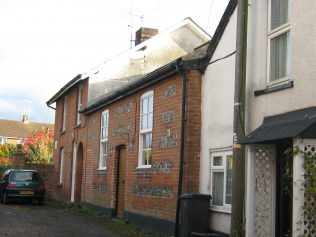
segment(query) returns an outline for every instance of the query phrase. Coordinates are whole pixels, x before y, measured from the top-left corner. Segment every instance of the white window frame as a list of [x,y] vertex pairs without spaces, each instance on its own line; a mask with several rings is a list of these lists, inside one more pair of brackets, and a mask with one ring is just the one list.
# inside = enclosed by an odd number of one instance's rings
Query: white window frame
[[76,121],[77,126],[81,124],[81,114],[79,112],[82,107],[82,100],[83,92],[83,88],[82,84],[81,84],[78,89],[77,107],[77,123]]
[[[223,205],[214,205],[212,202],[212,198],[211,201],[211,206],[210,204],[211,210],[212,210],[229,213],[231,212],[231,204],[227,204],[226,201],[226,189],[227,171],[226,173],[227,167],[227,156],[233,156],[233,152],[231,148],[226,148],[228,149],[222,149],[210,150],[210,193],[212,197],[213,195],[213,174],[217,172],[220,173],[224,173],[224,177],[223,198]],[[222,158],[222,165],[220,166],[214,166],[213,163],[214,157],[218,157],[221,156]]]
[[[100,151],[99,158],[99,166],[98,170],[105,170],[107,169],[107,165],[108,147],[108,137],[109,119],[109,110],[106,110],[102,112],[100,122],[101,123],[100,128],[100,146],[99,153]],[[106,118],[107,120],[107,121],[104,128],[103,126],[103,118]],[[103,149],[103,143],[107,144],[106,145],[106,151],[104,154]],[[103,132],[105,132],[105,136],[103,138]]]
[[62,126],[62,131],[63,133],[66,129],[66,125],[67,113],[67,97],[65,96],[63,100],[63,111]]
[[62,184],[63,183],[64,171],[64,148],[61,148],[60,151],[60,162],[59,167],[60,165],[59,170],[59,184]]
[[[143,162],[143,140],[142,138],[144,134],[151,133],[152,136],[152,134],[154,122],[154,92],[152,91],[148,91],[141,96],[140,101],[140,115],[139,134],[139,148],[138,163],[138,167],[136,168],[151,168],[151,164],[147,165],[149,164],[145,165]],[[152,123],[151,128],[143,129],[142,128],[142,118],[144,114],[141,112],[143,111],[142,104],[144,103],[142,103],[144,99],[148,99],[149,97],[153,97],[153,108],[151,114],[152,112]],[[152,147],[150,149],[146,149],[152,151]],[[147,114],[149,114],[148,112]]]
[[[267,36],[268,40],[268,45],[267,50],[268,48],[267,56],[268,54],[267,73],[267,82],[268,86],[277,84],[285,82],[290,80],[290,75],[282,78],[274,79],[276,80],[271,80],[270,76],[271,64],[271,55],[270,53],[271,41],[281,35],[286,33],[290,33],[290,18],[291,4],[291,0],[289,0],[288,5],[289,3],[289,17],[288,15],[289,20],[288,22],[273,29],[271,29],[271,1],[273,1],[274,0],[269,0],[268,9],[268,32]],[[288,47],[289,47],[290,55],[286,55],[290,58],[288,59],[290,64],[289,67],[289,71],[291,71],[291,42]],[[290,38],[289,40],[291,41],[291,36],[289,36]]]

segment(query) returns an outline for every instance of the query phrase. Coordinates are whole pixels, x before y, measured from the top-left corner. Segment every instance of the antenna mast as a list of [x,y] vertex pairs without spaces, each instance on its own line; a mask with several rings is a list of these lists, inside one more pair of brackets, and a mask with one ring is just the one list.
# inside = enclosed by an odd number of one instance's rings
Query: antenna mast
[[133,0],[131,0],[130,3],[131,3],[130,8],[130,26],[129,24],[130,30],[130,48],[134,47],[133,46],[133,40],[134,42],[133,37]]

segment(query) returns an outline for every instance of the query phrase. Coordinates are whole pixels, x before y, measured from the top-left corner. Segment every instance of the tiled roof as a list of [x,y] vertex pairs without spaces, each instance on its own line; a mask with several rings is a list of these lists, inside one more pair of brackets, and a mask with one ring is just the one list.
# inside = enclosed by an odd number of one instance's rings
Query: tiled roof
[[44,128],[54,128],[54,124],[32,122],[30,122],[26,124],[21,121],[17,121],[11,120],[0,119],[0,136],[6,137],[17,138],[25,138],[34,131],[36,130],[40,130]]

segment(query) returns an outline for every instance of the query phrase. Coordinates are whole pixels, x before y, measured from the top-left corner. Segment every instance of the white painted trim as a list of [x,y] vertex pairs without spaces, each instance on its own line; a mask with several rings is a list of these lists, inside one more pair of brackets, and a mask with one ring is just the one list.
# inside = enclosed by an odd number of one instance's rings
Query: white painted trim
[[64,171],[64,148],[61,148],[60,151],[60,157],[59,172],[59,184],[62,184],[63,183]]
[[[263,150],[269,149],[272,157],[275,161],[276,154],[276,150],[274,145],[263,144],[255,145],[246,145],[246,149],[247,169],[246,174],[247,172],[246,201],[246,237],[252,237],[256,235],[254,235],[255,205],[256,202],[255,197],[256,186],[255,175],[255,159],[254,161],[255,153],[256,149],[265,149]],[[272,213],[271,214],[272,218],[270,221],[271,226],[270,227],[270,233],[272,233],[271,237],[275,237],[275,218],[276,212],[275,214],[276,202],[276,164],[274,161],[272,169],[272,179],[273,181],[271,185],[272,191],[271,209]]]
[[76,169],[77,153],[77,146],[76,142],[73,142],[73,149],[72,166],[72,174],[71,191],[71,200],[69,201],[74,202],[75,190],[75,186],[76,182],[75,181],[76,173]]
[[[277,84],[290,80],[290,76],[288,77],[280,78],[273,81],[270,81],[270,57],[271,59],[270,52],[270,44],[271,40],[287,32],[290,32],[291,27],[290,20],[290,13],[289,16],[289,22],[286,23],[276,28],[271,30],[271,0],[269,0],[268,3],[268,23],[267,42],[267,46],[268,44],[267,51],[267,78],[266,80],[267,86],[271,86]],[[289,7],[290,9],[291,2],[290,0],[289,3]],[[291,48],[291,43],[290,46]]]
[[[109,116],[109,110],[104,110],[101,115],[100,124],[100,135],[99,152],[99,161],[98,170],[105,170],[107,169],[107,165],[108,147],[108,137],[109,121],[110,117]],[[103,124],[102,123],[104,114],[105,115],[107,115],[107,119],[106,130],[107,138],[106,136],[103,140],[102,137],[102,128]],[[103,155],[102,148],[101,144],[105,142],[107,142],[106,152],[107,150],[106,156],[106,160],[104,166],[103,166],[102,162],[103,162],[102,158],[103,160],[102,153]]]
[[66,130],[67,116],[67,96],[64,96],[63,101],[63,111],[62,126],[62,131],[65,131]]
[[[231,155],[232,157],[233,153],[233,152],[232,148],[226,147],[227,148],[210,149],[210,192],[212,196],[213,184],[212,180],[213,176],[213,173],[219,172],[223,172],[224,173],[224,177],[223,198],[223,206],[213,205],[211,200],[211,202],[210,209],[219,212],[231,213],[231,204],[226,204],[226,184],[227,174],[226,170],[227,166],[227,156]],[[213,161],[213,157],[216,156],[221,156],[222,158],[222,165],[220,166],[215,166],[214,168]]]
[[[303,160],[304,159],[301,154],[298,154],[293,157],[293,208],[292,231],[292,236],[295,237],[304,236],[304,223],[303,212],[302,208],[304,204],[304,196],[303,181],[304,177]],[[306,145],[316,146],[316,139],[304,139],[298,138],[293,140],[294,150],[296,146],[303,152]]]
[[[140,97],[140,104],[139,125],[139,140],[138,159],[138,164],[137,168],[149,168],[152,166],[150,165],[143,165],[142,158],[143,158],[142,155],[143,148],[142,150],[143,145],[142,138],[142,134],[150,132],[152,133],[152,132],[154,125],[154,92],[155,91],[151,90],[146,92]],[[142,129],[142,100],[152,96],[153,98],[153,110],[152,115],[153,113],[152,124],[152,128]],[[152,135],[152,139],[153,141],[153,137]]]

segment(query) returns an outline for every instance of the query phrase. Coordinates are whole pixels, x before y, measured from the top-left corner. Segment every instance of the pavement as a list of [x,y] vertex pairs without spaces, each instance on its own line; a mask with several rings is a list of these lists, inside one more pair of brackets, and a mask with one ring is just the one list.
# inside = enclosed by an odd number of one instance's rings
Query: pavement
[[106,220],[103,218],[91,216],[82,213],[71,211],[68,209],[45,204],[41,206],[34,203],[12,203],[5,205],[0,203],[0,237],[56,237],[123,237],[107,229],[105,224]]

